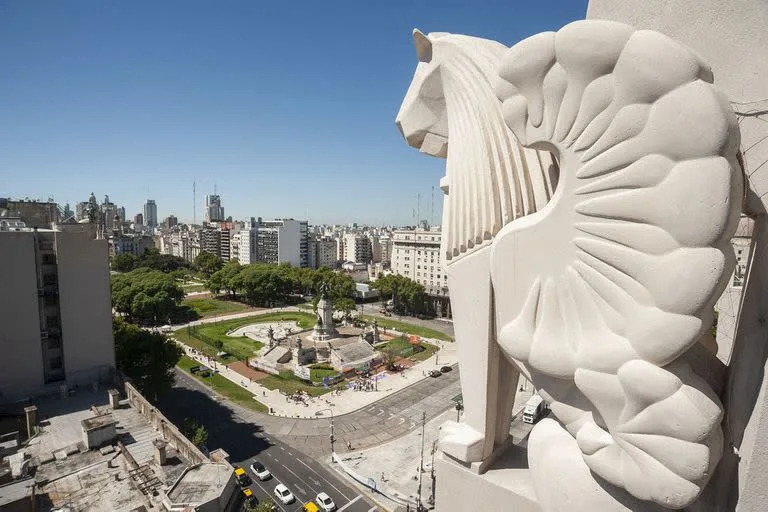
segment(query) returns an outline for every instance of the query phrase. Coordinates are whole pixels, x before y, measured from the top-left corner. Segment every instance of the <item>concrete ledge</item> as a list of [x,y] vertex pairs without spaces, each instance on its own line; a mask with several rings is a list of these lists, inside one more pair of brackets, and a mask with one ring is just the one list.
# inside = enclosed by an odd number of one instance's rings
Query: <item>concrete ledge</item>
[[534,491],[526,461],[527,452],[515,446],[511,446],[496,457],[494,463],[482,474],[478,474],[476,470],[465,466],[441,453],[434,463],[437,476],[436,499],[436,511],[476,511],[480,502],[484,512],[541,512]]

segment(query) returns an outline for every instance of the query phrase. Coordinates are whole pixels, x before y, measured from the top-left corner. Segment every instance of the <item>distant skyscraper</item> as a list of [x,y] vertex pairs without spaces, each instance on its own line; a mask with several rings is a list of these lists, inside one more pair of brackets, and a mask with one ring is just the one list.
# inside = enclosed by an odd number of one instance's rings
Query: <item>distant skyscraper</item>
[[144,218],[142,213],[137,213],[134,217],[134,224],[138,226],[142,226],[144,222]]
[[225,220],[224,213],[224,209],[221,205],[221,199],[219,195],[215,194],[205,196],[205,222],[220,222]]
[[148,198],[144,206],[144,219],[145,225],[151,228],[157,227],[157,207],[155,201]]

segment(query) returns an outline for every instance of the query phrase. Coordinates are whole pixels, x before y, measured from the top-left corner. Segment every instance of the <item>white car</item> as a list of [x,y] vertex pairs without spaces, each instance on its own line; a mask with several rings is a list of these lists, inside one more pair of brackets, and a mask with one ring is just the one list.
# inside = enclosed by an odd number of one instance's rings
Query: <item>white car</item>
[[324,492],[320,492],[316,497],[316,501],[319,507],[325,512],[332,512],[336,510],[336,506],[334,502],[329,495]]
[[274,494],[278,499],[282,503],[286,505],[292,503],[295,499],[294,495],[291,492],[284,484],[278,484],[274,490]]
[[253,461],[255,462],[249,466],[251,470],[261,482],[269,479],[271,477],[271,473],[266,469],[264,465],[257,461]]

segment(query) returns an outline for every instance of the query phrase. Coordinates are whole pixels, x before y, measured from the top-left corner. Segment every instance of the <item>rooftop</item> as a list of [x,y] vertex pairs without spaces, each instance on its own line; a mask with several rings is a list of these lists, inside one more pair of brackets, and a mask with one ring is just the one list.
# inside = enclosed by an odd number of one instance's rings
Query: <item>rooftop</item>
[[214,500],[221,494],[223,489],[228,483],[232,473],[230,464],[220,463],[218,464],[202,464],[189,468],[167,493],[168,497],[176,506],[186,504],[194,506]]

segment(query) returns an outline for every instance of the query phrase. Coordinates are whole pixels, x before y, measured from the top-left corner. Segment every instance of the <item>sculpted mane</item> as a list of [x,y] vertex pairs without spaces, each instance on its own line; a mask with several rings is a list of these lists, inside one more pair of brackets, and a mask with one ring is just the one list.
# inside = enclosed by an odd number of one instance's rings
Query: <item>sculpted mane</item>
[[557,165],[549,153],[521,147],[504,121],[501,106],[494,90],[499,62],[506,47],[493,41],[467,36],[448,34],[431,34],[433,65],[440,65],[450,138],[446,168],[447,196],[444,203],[443,226],[443,250],[449,262],[490,242],[502,227],[515,219],[539,210],[548,203],[554,192],[557,178]]

